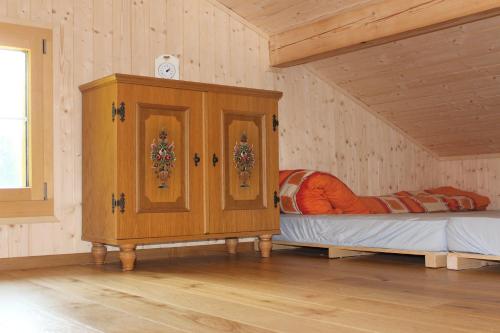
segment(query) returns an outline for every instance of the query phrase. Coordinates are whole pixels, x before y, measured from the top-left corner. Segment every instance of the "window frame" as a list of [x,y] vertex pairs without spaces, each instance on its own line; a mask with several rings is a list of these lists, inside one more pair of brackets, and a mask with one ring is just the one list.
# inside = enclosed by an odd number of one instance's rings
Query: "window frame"
[[23,188],[0,189],[0,218],[54,216],[53,191],[53,171],[52,94],[52,31],[48,29],[7,23],[0,23],[0,48],[8,48],[26,51],[28,56],[28,98],[27,102],[28,116],[28,165],[27,170],[29,183],[27,187]]

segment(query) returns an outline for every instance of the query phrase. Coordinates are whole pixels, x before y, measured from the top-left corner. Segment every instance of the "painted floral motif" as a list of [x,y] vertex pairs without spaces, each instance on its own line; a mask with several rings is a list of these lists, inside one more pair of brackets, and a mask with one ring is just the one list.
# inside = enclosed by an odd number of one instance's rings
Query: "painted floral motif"
[[253,145],[249,145],[247,135],[245,132],[241,135],[240,142],[235,144],[233,152],[233,160],[236,168],[239,171],[240,187],[249,187],[249,181],[252,170],[255,164],[255,155],[253,149]]
[[166,183],[171,171],[175,166],[176,157],[175,152],[175,147],[174,142],[169,143],[167,139],[168,134],[166,130],[162,129],[159,134],[158,139],[154,139],[151,145],[151,153],[152,167],[157,177],[160,181],[159,188],[164,188],[168,187]]

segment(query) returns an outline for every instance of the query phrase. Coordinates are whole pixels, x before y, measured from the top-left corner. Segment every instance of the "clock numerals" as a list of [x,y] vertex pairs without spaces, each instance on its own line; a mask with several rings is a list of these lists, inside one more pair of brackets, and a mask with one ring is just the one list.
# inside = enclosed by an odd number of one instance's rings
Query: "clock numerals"
[[171,79],[179,79],[179,59],[172,55],[163,55],[155,58],[155,76],[160,78]]
[[164,63],[159,66],[158,71],[159,76],[161,77],[170,79],[174,77],[176,72],[175,69],[175,68],[172,64],[168,63]]

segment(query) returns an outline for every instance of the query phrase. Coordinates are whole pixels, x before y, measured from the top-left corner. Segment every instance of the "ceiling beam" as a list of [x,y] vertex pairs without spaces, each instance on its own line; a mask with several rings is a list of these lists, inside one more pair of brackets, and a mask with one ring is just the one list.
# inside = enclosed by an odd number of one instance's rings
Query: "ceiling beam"
[[364,48],[382,44],[478,20],[500,14],[500,0],[375,0],[368,4],[274,35],[270,37],[270,53],[271,65],[277,67],[288,67]]

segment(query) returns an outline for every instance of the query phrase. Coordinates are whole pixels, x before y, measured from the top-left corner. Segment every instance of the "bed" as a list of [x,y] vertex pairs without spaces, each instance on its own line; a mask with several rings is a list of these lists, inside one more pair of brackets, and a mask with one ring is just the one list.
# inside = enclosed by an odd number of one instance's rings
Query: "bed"
[[446,233],[447,216],[437,216],[426,214],[425,216],[413,214],[395,214],[393,215],[281,215],[281,235],[275,236],[275,241],[303,242],[327,245],[346,246],[352,246],[424,251],[447,252]]
[[489,256],[487,260],[493,260],[496,256],[500,259],[500,212],[485,211],[490,203],[489,198],[473,192],[466,191],[449,186],[444,186],[415,191],[401,191],[386,195],[365,197],[356,195],[350,188],[339,179],[331,174],[313,170],[298,169],[280,171],[280,187],[281,235],[276,236],[273,243],[279,245],[320,247],[328,249],[330,258],[334,258],[381,252],[421,255],[425,255],[427,267],[447,267],[454,269],[460,267],[480,265],[470,256]]
[[500,211],[485,211],[479,212],[412,214],[345,215],[281,215],[281,234],[274,237],[273,244],[284,246],[303,246],[324,248],[328,249],[330,258],[337,258],[360,255],[371,253],[392,253],[418,255],[423,255],[426,259],[426,267],[436,268],[445,267],[456,270],[481,267],[489,264],[493,261],[500,261]]
[[450,215],[447,225],[446,233],[449,253],[447,265],[449,269],[458,270],[462,269],[475,268],[491,264],[491,261],[497,262],[500,261],[500,211],[485,211],[483,212],[461,213]]
[[363,215],[291,215],[281,214],[281,235],[275,236],[273,240],[273,244],[288,246],[304,246],[326,248],[329,252],[329,258],[339,258],[379,252],[418,255],[425,256],[427,267],[446,267],[447,255],[446,231],[447,217],[443,214],[395,214]]

